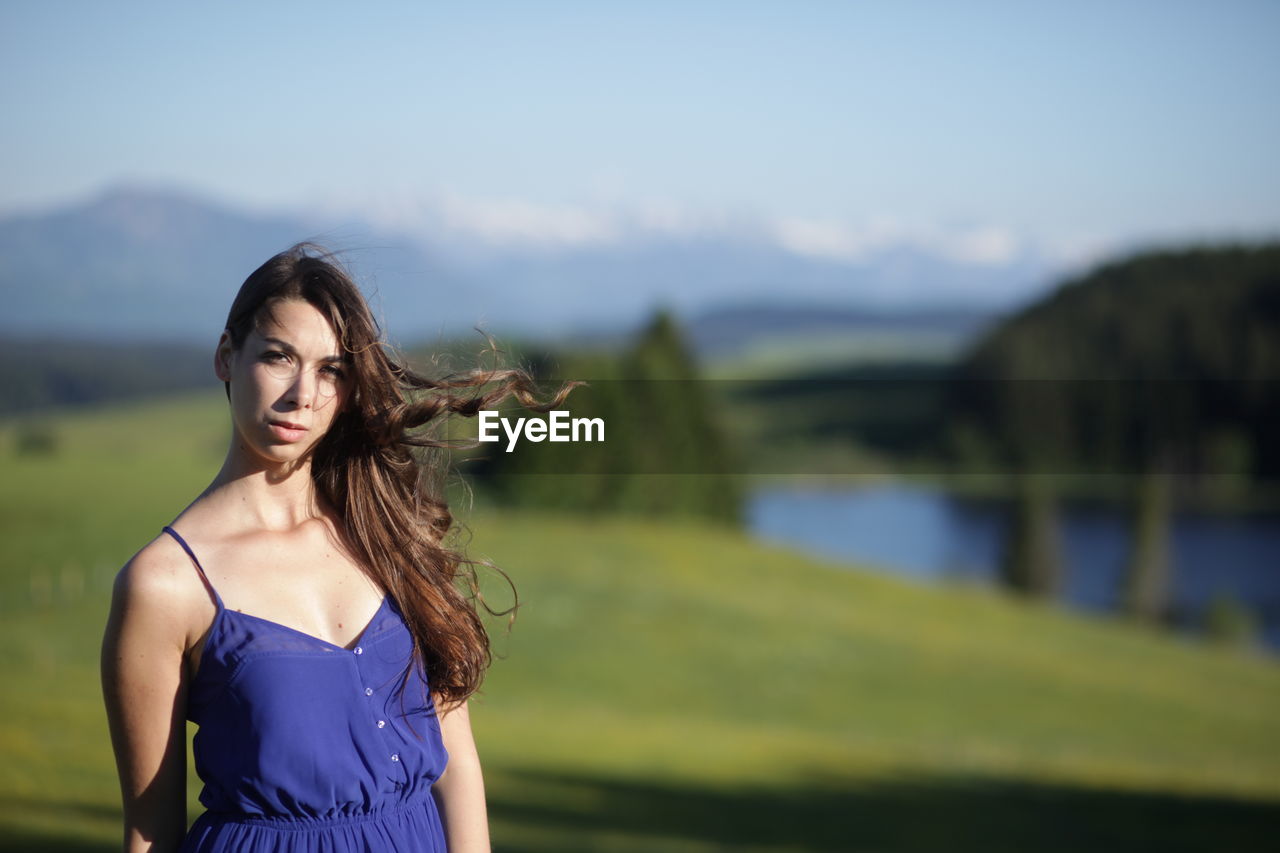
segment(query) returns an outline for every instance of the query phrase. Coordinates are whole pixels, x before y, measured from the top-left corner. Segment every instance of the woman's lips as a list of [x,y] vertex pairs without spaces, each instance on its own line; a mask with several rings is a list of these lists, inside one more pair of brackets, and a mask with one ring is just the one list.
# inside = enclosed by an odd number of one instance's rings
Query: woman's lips
[[287,422],[271,422],[270,426],[275,435],[285,441],[290,442],[295,442],[300,440],[305,437],[307,430],[299,426],[291,424]]

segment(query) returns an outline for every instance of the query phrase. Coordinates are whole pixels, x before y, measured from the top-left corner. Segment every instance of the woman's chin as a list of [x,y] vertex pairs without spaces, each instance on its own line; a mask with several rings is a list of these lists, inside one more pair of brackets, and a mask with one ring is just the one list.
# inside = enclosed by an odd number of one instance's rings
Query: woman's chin
[[304,461],[309,458],[310,444],[297,443],[273,442],[257,446],[257,454],[265,464],[273,466],[283,466]]

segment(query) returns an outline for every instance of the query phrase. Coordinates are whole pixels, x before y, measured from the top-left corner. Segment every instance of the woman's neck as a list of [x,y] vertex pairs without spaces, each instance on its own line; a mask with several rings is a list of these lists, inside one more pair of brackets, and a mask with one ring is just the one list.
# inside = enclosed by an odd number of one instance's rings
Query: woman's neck
[[313,519],[324,517],[329,514],[311,476],[310,457],[285,465],[274,466],[248,463],[242,458],[229,454],[218,474],[197,499],[221,505],[223,509],[242,519],[247,526],[276,530],[292,530]]

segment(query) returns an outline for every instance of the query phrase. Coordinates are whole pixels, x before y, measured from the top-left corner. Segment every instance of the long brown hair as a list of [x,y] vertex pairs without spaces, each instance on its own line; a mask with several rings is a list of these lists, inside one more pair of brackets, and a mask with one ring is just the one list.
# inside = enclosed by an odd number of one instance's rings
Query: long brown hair
[[[479,591],[476,562],[446,543],[455,524],[445,499],[449,448],[477,446],[441,437],[450,413],[470,417],[513,395],[529,410],[544,412],[554,409],[579,382],[565,382],[551,401],[539,403],[533,378],[522,367],[478,369],[434,379],[416,372],[391,353],[361,291],[335,254],[314,243],[301,242],[271,258],[244,280],[225,322],[234,350],[240,350],[251,330],[283,300],[304,300],[326,316],[347,356],[351,380],[347,402],[313,452],[310,472],[319,494],[342,515],[346,545],[398,604],[414,640],[413,663],[423,667],[432,691],[450,706],[464,701],[478,689],[491,659],[488,635],[476,606],[478,601],[492,615],[514,615],[518,599],[507,610],[493,611]],[[401,697],[411,671],[406,667]],[[489,338],[489,351],[499,352]]]

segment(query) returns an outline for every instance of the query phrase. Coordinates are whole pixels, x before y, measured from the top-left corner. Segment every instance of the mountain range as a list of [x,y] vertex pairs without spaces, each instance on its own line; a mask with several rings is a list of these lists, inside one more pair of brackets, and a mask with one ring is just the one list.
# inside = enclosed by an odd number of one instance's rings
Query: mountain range
[[[398,217],[356,209],[261,213],[170,187],[123,185],[56,209],[0,215],[0,291],[5,295],[0,334],[56,336],[107,341],[186,342],[217,339],[236,291],[246,275],[273,253],[306,238],[341,251],[393,341],[408,343],[466,333],[477,326],[493,333],[562,340],[612,339],[635,328],[658,306],[674,310],[702,351],[730,351],[761,335],[854,332],[875,328],[949,330],[961,335],[1040,294],[1050,278],[1049,263],[1028,250],[972,259],[908,243],[882,242],[853,258],[807,251],[796,243],[769,239],[767,229],[736,226],[683,231],[609,221],[611,231],[602,239],[544,241],[501,239],[488,220],[450,215],[450,208],[422,206],[415,217]],[[534,234],[529,216],[503,219],[507,233]],[[592,235],[596,220],[580,216],[566,233]]]

